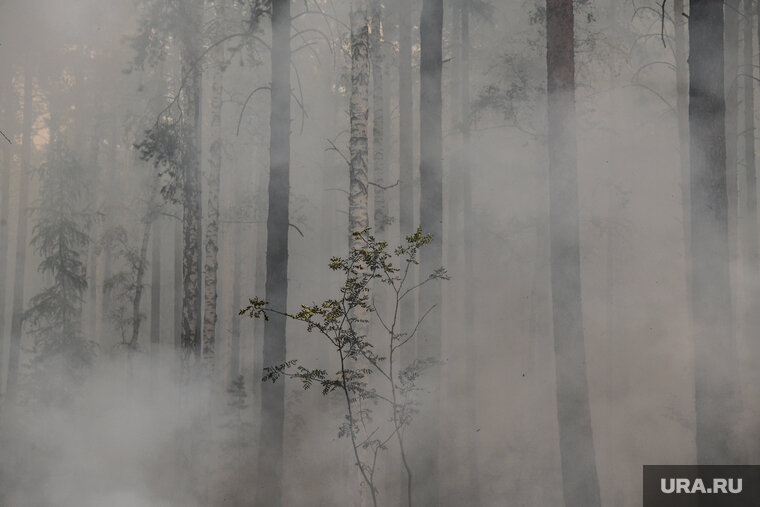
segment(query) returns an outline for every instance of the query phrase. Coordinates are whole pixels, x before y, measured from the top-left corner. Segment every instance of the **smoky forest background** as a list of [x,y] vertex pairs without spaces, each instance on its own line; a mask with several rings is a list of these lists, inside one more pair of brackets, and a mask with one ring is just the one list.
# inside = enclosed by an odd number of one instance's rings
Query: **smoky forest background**
[[760,461],[760,243],[758,231],[756,132],[760,18],[753,0],[0,0],[0,505],[10,507],[279,506],[639,506],[643,464],[748,464]]

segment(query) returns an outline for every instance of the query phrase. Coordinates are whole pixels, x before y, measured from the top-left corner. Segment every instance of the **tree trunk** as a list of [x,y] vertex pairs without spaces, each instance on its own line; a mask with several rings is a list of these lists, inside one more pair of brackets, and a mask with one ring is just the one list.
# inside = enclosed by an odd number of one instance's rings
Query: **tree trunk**
[[[153,212],[149,211],[143,223],[143,231],[135,279],[135,290],[133,298],[132,321],[132,335],[129,344],[130,348],[135,349],[138,343],[140,326],[142,320],[140,310],[142,297],[142,293],[144,288],[143,280],[147,263],[147,254],[151,231],[152,223],[154,219]],[[154,206],[152,198],[149,208]]]
[[[266,294],[267,266],[266,262],[267,240],[267,227],[258,225],[255,230],[254,273],[254,294]],[[263,346],[265,321],[256,318],[253,323],[252,358],[253,373],[251,394],[259,399],[261,393],[263,372]],[[266,203],[266,191],[263,184],[264,174],[257,176],[257,185],[256,194],[259,198],[256,204],[256,217],[265,217],[267,212]]]
[[200,158],[201,144],[201,104],[202,76],[199,41],[201,30],[203,1],[193,0],[184,5],[187,24],[183,35],[181,48],[182,74],[184,78],[183,103],[184,118],[183,133],[185,148],[182,156],[183,160],[184,180],[182,195],[183,215],[183,278],[182,329],[181,344],[185,366],[189,365],[191,355],[197,363],[200,359],[201,311],[201,243],[202,239],[201,166]]
[[12,402],[16,399],[18,382],[24,307],[24,280],[27,240],[27,208],[29,189],[28,176],[31,169],[30,165],[32,138],[32,127],[34,118],[33,101],[33,86],[31,69],[27,66],[25,70],[24,81],[22,140],[19,193],[19,200],[15,266],[10,348],[9,352],[8,375],[6,389],[7,399]]
[[179,352],[181,348],[182,326],[182,297],[183,279],[182,275],[183,259],[183,238],[182,234],[183,228],[181,219],[173,223],[174,231],[174,257],[173,261],[174,275],[174,321],[173,325],[174,337],[174,348]]
[[[232,258],[232,311],[229,370],[228,381],[230,384],[237,379],[240,372],[240,330],[241,318],[238,314],[238,309],[243,307],[241,299],[242,254],[239,250],[236,240],[241,236],[238,234],[228,234],[230,238],[227,242],[229,249],[229,254]],[[261,378],[255,378],[254,381],[258,383]]]
[[[0,390],[3,383],[4,348],[6,337],[6,305],[8,246],[10,211],[10,177],[12,162],[12,150],[16,148],[9,145],[3,147],[2,178],[0,185]],[[3,95],[4,104],[2,129],[9,137],[13,135],[11,128],[15,127],[16,98],[12,85],[12,80],[10,78]]]
[[[203,331],[203,352],[204,374],[213,380],[213,375],[216,337],[217,309],[218,247],[219,225],[219,194],[222,159],[222,134],[221,129],[222,111],[223,76],[225,65],[224,44],[219,44],[214,51],[214,70],[211,93],[211,132],[212,140],[209,152],[209,169],[207,215],[206,252],[204,272],[205,276]],[[216,2],[216,15],[220,23],[223,16],[223,8],[221,2]]]
[[595,507],[600,506],[600,495],[596,468],[589,398],[583,329],[580,261],[576,131],[575,113],[574,48],[574,21],[572,0],[547,0],[546,7],[547,20],[548,126],[550,214],[550,261],[557,396],[557,408],[564,500],[567,507],[580,505]]
[[[686,293],[690,294],[691,287],[690,248],[691,241],[690,208],[690,172],[689,149],[689,122],[688,107],[689,103],[688,58],[687,47],[688,41],[686,29],[687,21],[684,15],[684,0],[674,0],[673,18],[674,22],[674,47],[676,71],[676,87],[679,147],[680,179],[682,206],[682,221],[684,260],[684,270]],[[690,312],[690,308],[687,304],[687,312]],[[689,324],[692,318],[687,317]]]
[[714,76],[724,76],[723,2],[719,0],[691,0],[689,18],[689,112],[690,128],[692,288],[691,292],[694,350],[697,458],[698,464],[740,464],[742,460],[735,437],[735,421],[740,408],[736,378],[737,358],[732,329],[731,296],[729,265],[724,82]]
[[155,358],[159,351],[161,324],[162,317],[161,314],[161,247],[161,221],[158,217],[153,223],[153,236],[151,254],[151,284],[150,307],[150,351],[151,357]]
[[[745,232],[744,251],[744,260],[748,275],[745,280],[757,280],[758,270],[758,246],[757,187],[755,146],[755,127],[754,84],[753,69],[754,65],[753,22],[755,11],[752,0],[744,0],[744,45],[743,49],[744,69],[744,122],[743,132],[744,136],[744,155],[746,170]],[[748,326],[746,330],[748,335],[754,335],[756,328]],[[748,299],[747,309],[753,313],[752,299]],[[760,35],[760,18],[758,18],[758,32]],[[755,288],[756,284],[750,283],[746,285]]]
[[[460,59],[461,83],[460,94],[462,141],[462,179],[463,233],[462,238],[464,253],[464,327],[466,335],[472,337],[466,349],[465,365],[466,389],[470,394],[468,398],[470,405],[468,411],[471,416],[472,426],[476,426],[477,406],[477,350],[475,322],[475,278],[473,262],[473,240],[472,170],[470,149],[471,129],[470,75],[470,41],[469,28],[470,0],[461,0],[461,42]],[[470,431],[467,439],[468,481],[467,496],[472,505],[480,505],[478,456],[477,445],[474,432]]]
[[[412,2],[408,0],[399,0],[397,5],[399,20],[399,53],[398,57],[399,73],[399,176],[399,239],[402,243],[405,237],[412,234],[416,227],[414,210],[415,206],[414,178],[415,170],[414,164],[413,97],[412,60]],[[417,307],[417,298],[410,298],[400,309],[400,327],[405,333],[413,329],[416,323]],[[413,345],[408,351],[401,350],[399,356],[400,366],[404,367],[414,359]],[[413,266],[410,272],[411,284],[417,283],[417,266]]]
[[740,0],[725,0],[725,28],[724,32],[725,56],[725,82],[726,104],[726,151],[727,181],[729,209],[729,225],[733,238],[734,258],[738,249],[736,245],[737,237],[736,231],[738,191],[737,169],[738,93],[738,86],[739,18]]
[[[285,312],[287,306],[287,292],[289,213],[290,127],[290,64],[291,60],[290,37],[290,0],[273,0],[271,17],[272,21],[270,147],[270,168],[268,196],[266,271],[266,298],[272,307]],[[283,470],[284,382],[268,382],[261,385],[261,415],[260,442],[267,444],[259,446],[257,504],[277,507],[283,504]],[[264,325],[263,364],[267,366],[279,365],[286,360],[286,319],[279,315],[272,315]]]
[[[433,241],[420,253],[420,277],[426,277],[442,265],[443,224],[442,171],[442,51],[443,0],[423,0],[420,27],[421,50],[420,77],[420,224],[424,233],[433,235]],[[435,365],[426,373],[422,383],[427,392],[424,400],[419,425],[423,428],[414,472],[417,478],[414,491],[416,505],[439,505],[439,462],[440,365]],[[418,305],[420,315],[432,308],[421,327],[417,344],[418,358],[441,360],[441,285],[437,280],[420,287]]]
[[[739,194],[738,183],[738,89],[739,15],[740,0],[724,0],[724,55],[725,121],[728,222],[729,258],[730,266],[737,266],[739,254],[738,217]],[[737,280],[733,279],[731,285],[732,289],[732,298],[735,302],[741,297],[736,289]],[[737,329],[741,329],[741,320],[734,318],[737,323]],[[731,310],[737,311],[738,305]],[[732,272],[732,279],[736,272]],[[732,317],[739,317],[735,313]]]
[[366,0],[352,0],[351,11],[351,85],[349,113],[350,117],[350,138],[349,145],[350,167],[349,224],[349,246],[358,247],[361,243],[352,236],[354,232],[361,231],[369,227],[368,202],[368,173],[367,169],[368,151],[369,78],[370,71],[368,50],[369,46],[368,19]]
[[387,167],[385,161],[384,123],[385,101],[383,82],[383,43],[381,30],[382,20],[382,3],[378,0],[372,0],[370,17],[371,21],[369,56],[371,64],[372,86],[372,107],[373,121],[372,134],[373,176],[375,185],[373,189],[374,199],[373,233],[380,240],[385,239],[385,231],[387,224],[388,216],[384,185],[387,179]]
[[[399,223],[401,239],[413,233],[415,228],[414,217],[414,164],[413,141],[413,93],[412,70],[412,28],[411,23],[412,9],[410,0],[398,0],[399,30],[399,169],[400,182]],[[411,319],[406,322],[412,322],[413,315],[413,311],[404,313],[411,314]]]
[[[743,127],[744,141],[745,183],[744,187],[746,194],[743,225],[743,271],[744,301],[743,310],[744,342],[748,349],[748,369],[751,373],[748,377],[750,388],[748,393],[749,399],[757,399],[760,377],[755,362],[760,355],[760,351],[756,334],[760,321],[760,316],[757,311],[758,295],[758,282],[760,278],[760,255],[758,242],[757,177],[755,147],[755,138],[754,59],[754,25],[753,20],[755,13],[752,0],[744,0],[744,24],[743,28],[744,38],[743,58],[744,92],[744,123]],[[750,435],[754,435],[758,428],[758,422],[749,427]],[[751,452],[756,453],[758,449],[757,444],[748,446]],[[760,23],[757,31],[760,33]]]
[[[97,334],[98,284],[98,271],[99,257],[97,253],[97,239],[100,235],[101,223],[99,222],[94,225],[93,239],[88,246],[88,253],[87,268],[89,272],[88,277],[88,285],[86,303],[88,305],[87,322],[84,328],[87,337],[98,342],[100,338]],[[93,122],[89,153],[88,168],[92,175],[93,201],[97,210],[102,208],[103,201],[100,183],[100,169],[98,165],[98,158],[100,147],[100,126],[97,122]]]

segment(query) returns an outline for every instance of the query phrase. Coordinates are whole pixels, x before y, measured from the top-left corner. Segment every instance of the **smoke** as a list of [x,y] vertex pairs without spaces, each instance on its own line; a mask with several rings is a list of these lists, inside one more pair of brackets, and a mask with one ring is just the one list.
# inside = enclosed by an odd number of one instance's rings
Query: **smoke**
[[[157,355],[149,353],[150,290],[145,292],[139,351],[128,354],[116,324],[104,313],[93,318],[91,330],[99,352],[91,371],[80,384],[66,384],[48,371],[56,395],[45,400],[36,395],[31,333],[23,341],[20,403],[0,406],[0,504],[10,506],[252,506],[257,486],[259,437],[261,342],[252,320],[238,316],[238,310],[262,288],[269,133],[268,53],[234,39],[229,42],[224,83],[217,367],[224,372],[210,394],[206,384],[179,382],[174,345],[176,206],[162,207],[160,345]],[[452,15],[446,3],[444,26],[444,260],[452,280],[444,282],[441,449],[442,487],[449,505],[464,505],[472,471],[477,475],[481,505],[561,505],[562,499],[550,286],[544,37],[540,8],[494,1],[490,10],[472,15],[471,88],[473,115],[470,155],[462,164],[452,85],[457,67]],[[671,47],[661,47],[659,18],[633,6],[582,2],[577,20],[577,127],[584,336],[595,452],[603,505],[637,506],[640,502],[642,464],[688,464],[696,462],[694,343],[689,311],[676,94]],[[132,0],[44,2],[5,1],[0,26],[1,92],[10,99],[0,116],[0,126],[14,141],[10,154],[10,213],[1,220],[8,228],[5,324],[9,329],[16,231],[24,68],[34,69],[35,141],[57,113],[69,148],[99,171],[91,185],[103,198],[92,206],[109,218],[91,224],[93,237],[114,225],[122,226],[133,243],[139,238],[152,165],[139,160],[133,149],[181,84],[176,49],[170,45],[162,64],[126,74],[135,51],[124,39],[135,34],[140,18]],[[294,37],[292,131],[289,310],[334,296],[341,280],[326,267],[332,255],[345,255],[348,247],[347,86],[346,28],[331,18],[347,21],[348,2],[336,1],[328,16],[304,15],[296,19],[303,34],[322,34],[307,42]],[[287,380],[283,505],[358,505],[359,478],[348,440],[337,435],[346,414],[341,400]],[[733,414],[751,438],[760,423],[760,408],[754,398],[752,346],[745,328],[738,341],[739,373],[742,384],[743,415]],[[397,48],[394,41],[388,51],[390,118],[386,118],[390,186],[399,179]],[[296,323],[288,323],[287,357],[334,372],[328,349]],[[397,450],[391,447],[378,458],[379,504],[400,505],[405,488]],[[97,308],[131,304],[103,293],[104,276],[126,269],[123,261],[93,252]],[[732,268],[735,326],[741,331],[747,295],[760,291],[740,258]],[[458,176],[469,169],[473,187],[472,244],[464,245]],[[239,319],[241,391],[230,390],[230,364],[235,319]],[[50,281],[35,271],[40,259],[27,249],[26,300]],[[465,329],[466,282],[473,282],[474,330]],[[2,328],[0,371],[7,375],[9,330]],[[398,217],[398,186],[385,190],[390,216]],[[47,146],[41,140],[32,149],[31,168],[44,163]],[[468,281],[464,247],[472,248],[474,277]],[[389,244],[396,245],[398,219],[388,227]],[[382,33],[396,41],[394,17]],[[419,105],[419,74],[415,66],[415,112]],[[266,20],[256,37],[270,40]],[[40,183],[33,178],[30,202],[37,196]],[[233,296],[234,281],[240,283],[241,301]],[[77,74],[86,92],[77,96]],[[660,2],[643,2],[658,13]],[[739,190],[740,210],[747,197]],[[474,369],[464,361],[472,353]]]

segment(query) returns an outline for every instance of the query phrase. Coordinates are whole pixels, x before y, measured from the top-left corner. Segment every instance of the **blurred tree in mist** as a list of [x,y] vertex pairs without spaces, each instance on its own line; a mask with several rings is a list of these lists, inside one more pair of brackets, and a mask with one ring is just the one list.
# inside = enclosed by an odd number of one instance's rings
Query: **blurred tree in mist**
[[30,65],[26,65],[24,72],[22,140],[20,167],[20,179],[18,189],[19,195],[17,217],[15,264],[13,291],[12,314],[6,392],[8,398],[12,403],[17,396],[18,388],[21,347],[25,301],[24,296],[25,290],[25,271],[27,240],[27,206],[29,194],[29,173],[31,169],[31,163],[33,124],[36,118],[33,101],[34,90],[33,73]]
[[[66,380],[75,379],[92,364],[95,354],[94,342],[82,333],[82,307],[83,295],[87,289],[86,270],[83,255],[90,241],[88,229],[91,216],[85,207],[87,187],[80,162],[59,141],[48,148],[48,161],[39,169],[40,179],[42,183],[40,201],[34,212],[36,218],[32,232],[31,245],[42,259],[38,269],[48,281],[46,287],[39,293],[32,297],[24,318],[31,326],[35,336],[34,352],[35,372],[53,373],[53,378],[47,378],[50,387],[61,384],[54,374],[62,374]],[[63,361],[61,367],[49,369],[55,360]]]
[[694,340],[695,400],[696,406],[697,462],[701,464],[737,464],[746,460],[738,432],[738,417],[726,417],[726,414],[739,414],[741,409],[737,374],[738,364],[731,301],[730,261],[726,145],[726,112],[724,80],[714,76],[724,76],[724,19],[723,2],[719,0],[691,0],[689,14],[689,109],[691,192],[691,306]]
[[[444,9],[443,0],[423,0],[420,25],[420,227],[432,236],[431,245],[420,253],[420,270],[423,274],[431,272],[443,264],[443,111],[442,88],[443,54],[443,27]],[[428,402],[421,415],[424,432],[417,435],[415,465],[425,486],[415,490],[415,504],[428,505],[439,505],[441,475],[439,462],[441,431],[441,388],[442,374],[440,366],[435,365],[423,381],[423,387],[429,391]],[[421,328],[417,343],[417,359],[430,358],[439,361],[442,354],[442,289],[440,284],[427,284],[418,292],[418,307],[420,312],[428,308],[434,309]]]
[[580,246],[575,101],[575,57],[573,0],[547,0],[546,7],[548,128],[547,137],[549,156],[549,210],[551,291],[556,372],[557,400],[557,414],[564,499],[567,506],[584,505],[590,507],[597,507],[601,504],[592,430],[582,318],[582,310]]
[[[272,33],[271,56],[269,167],[268,208],[266,227],[266,260],[265,291],[267,300],[277,307],[286,308],[288,292],[290,171],[291,141],[291,0],[271,0],[271,25]],[[284,465],[283,461],[284,443],[285,393],[283,384],[264,385],[261,390],[261,411],[260,442],[268,442],[258,448],[257,479],[261,485],[257,488],[256,499],[259,504],[282,505]],[[265,323],[262,356],[263,364],[279,364],[285,360],[286,350],[286,322],[284,316],[276,315]]]

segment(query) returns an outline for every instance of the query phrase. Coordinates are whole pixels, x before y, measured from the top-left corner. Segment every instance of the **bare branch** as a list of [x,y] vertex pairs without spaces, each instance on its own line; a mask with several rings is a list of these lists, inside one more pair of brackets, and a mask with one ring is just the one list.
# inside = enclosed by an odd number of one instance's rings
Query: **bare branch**
[[396,350],[401,347],[405,344],[415,336],[421,324],[426,317],[435,307],[435,305],[433,305],[424,313],[418,321],[413,330],[405,339],[395,346],[396,347],[392,350]]
[[327,141],[331,146],[324,151],[329,151],[333,150],[337,152],[344,160],[350,167],[350,162],[348,158],[345,155],[335,144],[332,140],[328,139],[327,140]]
[[390,185],[384,186],[374,182],[368,180],[368,184],[374,186],[383,190],[386,190],[394,187],[398,185],[399,185],[400,181],[399,179],[394,183]]
[[239,135],[240,128],[244,112],[249,101],[256,92],[262,90],[266,89],[267,90],[271,90],[271,86],[260,86],[253,90],[248,96],[244,102],[240,112],[239,118],[236,131],[236,136]]
[[302,236],[300,237],[304,237],[304,235],[302,231],[294,224],[292,223],[287,224],[291,227],[292,227]]
[[346,195],[350,195],[349,192],[344,189],[338,188],[328,188],[324,190],[327,191],[339,191],[345,193]]

